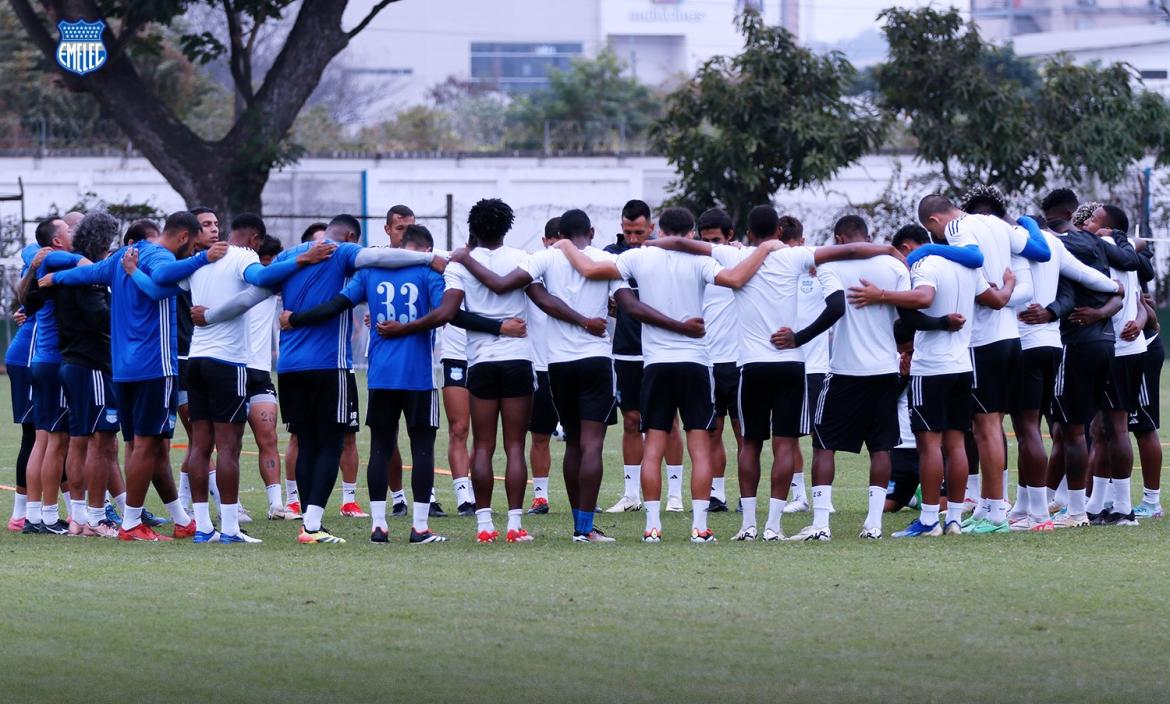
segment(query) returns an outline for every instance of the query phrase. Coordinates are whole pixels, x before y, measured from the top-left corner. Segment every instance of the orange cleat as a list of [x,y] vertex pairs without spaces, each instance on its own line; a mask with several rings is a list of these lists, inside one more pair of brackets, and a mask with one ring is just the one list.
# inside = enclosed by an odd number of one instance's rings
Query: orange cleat
[[193,538],[196,532],[196,523],[193,518],[187,525],[183,526],[175,525],[173,529],[173,538],[176,540],[183,540]]
[[25,518],[13,518],[8,521],[7,526],[8,531],[20,533],[23,529],[25,524]]
[[118,539],[124,541],[161,542],[167,542],[172,541],[171,537],[160,535],[144,523],[141,523],[137,526],[128,530],[121,528],[118,533]]
[[301,507],[299,501],[290,501],[286,506],[287,510],[293,513],[298,517],[300,517],[302,512]]
[[525,542],[532,542],[534,539],[527,531],[521,528],[517,530],[509,530],[506,535],[506,542],[510,543]]
[[497,542],[500,533],[496,530],[488,531],[480,531],[477,536],[477,542],[483,544]]
[[370,515],[363,511],[359,504],[355,502],[350,502],[340,506],[340,515],[344,517],[359,518],[365,518]]

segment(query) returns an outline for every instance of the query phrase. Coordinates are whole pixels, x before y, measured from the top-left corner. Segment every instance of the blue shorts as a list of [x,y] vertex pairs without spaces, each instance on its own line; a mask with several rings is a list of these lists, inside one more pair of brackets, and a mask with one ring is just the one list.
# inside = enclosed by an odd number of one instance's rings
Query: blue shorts
[[68,406],[60,380],[59,373],[60,363],[32,363],[31,368],[33,388],[35,426],[37,430],[52,432],[66,432],[68,428]]
[[105,373],[83,366],[65,363],[60,366],[60,376],[69,408],[69,433],[71,437],[88,437],[97,432],[117,432],[119,425],[117,403],[111,382]]
[[6,369],[9,378],[11,390],[11,397],[14,422],[18,424],[34,423],[34,412],[32,378],[30,368],[26,366],[8,365]]
[[125,437],[161,437],[169,439],[173,436],[176,420],[177,383],[175,376],[169,376],[130,382],[116,382],[116,387],[121,427]]

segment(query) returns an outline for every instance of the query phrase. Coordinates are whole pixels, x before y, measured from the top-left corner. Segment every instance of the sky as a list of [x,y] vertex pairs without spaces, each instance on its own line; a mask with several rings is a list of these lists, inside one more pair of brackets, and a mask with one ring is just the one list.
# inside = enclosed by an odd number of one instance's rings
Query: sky
[[932,4],[941,9],[950,6],[956,6],[965,13],[971,7],[969,2],[953,2],[946,0],[801,0],[800,7],[802,31],[806,40],[831,43],[852,37],[876,25],[874,18],[881,10],[891,6],[906,7],[919,7]]

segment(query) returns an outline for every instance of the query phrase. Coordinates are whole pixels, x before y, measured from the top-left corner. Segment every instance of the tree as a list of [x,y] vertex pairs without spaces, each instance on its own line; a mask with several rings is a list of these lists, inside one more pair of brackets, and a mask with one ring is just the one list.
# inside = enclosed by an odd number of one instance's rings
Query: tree
[[[313,91],[330,61],[388,5],[399,0],[380,0],[353,28],[346,30],[340,25],[348,0],[299,3],[296,16],[271,65],[262,77],[252,62],[262,27],[279,19],[296,4],[293,0],[158,0],[150,3],[131,0],[44,0],[39,10],[28,0],[9,0],[29,39],[53,67],[57,41],[51,28],[61,19],[105,20],[107,27],[103,35],[108,54],[106,65],[82,78],[58,69],[58,75],[68,89],[93,95],[103,111],[187,202],[210,206],[224,217],[246,210],[260,212],[262,191],[272,170],[295,160],[302,150],[285,139],[301,109]],[[167,90],[153,87],[144,72],[144,57],[158,54],[164,28],[176,29],[183,54],[193,62],[209,62],[224,56],[229,65],[237,107],[234,121],[223,135],[213,138],[198,134],[168,105]],[[183,27],[182,16],[201,5],[222,8],[225,31]]]
[[725,207],[742,233],[747,211],[754,205],[769,203],[776,191],[821,183],[880,144],[885,122],[862,101],[843,96],[856,77],[855,69],[839,52],[820,57],[799,46],[788,30],[767,26],[757,13],[747,11],[737,20],[745,41],[745,50],[736,57],[716,56],[703,64],[692,79],[666,97],[666,112],[651,131],[656,146],[680,174],[673,186],[676,201],[699,211],[717,205]]

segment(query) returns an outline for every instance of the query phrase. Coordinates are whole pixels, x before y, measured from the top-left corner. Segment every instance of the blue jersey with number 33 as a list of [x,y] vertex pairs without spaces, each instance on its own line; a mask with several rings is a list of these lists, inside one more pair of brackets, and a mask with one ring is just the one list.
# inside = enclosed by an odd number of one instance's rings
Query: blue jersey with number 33
[[368,303],[371,325],[369,354],[368,385],[369,389],[412,390],[429,390],[434,388],[432,372],[432,330],[397,338],[383,338],[373,329],[378,322],[393,321],[407,323],[416,320],[438,307],[445,291],[444,277],[425,265],[392,270],[369,268],[360,270],[342,292],[355,305],[364,301]]

